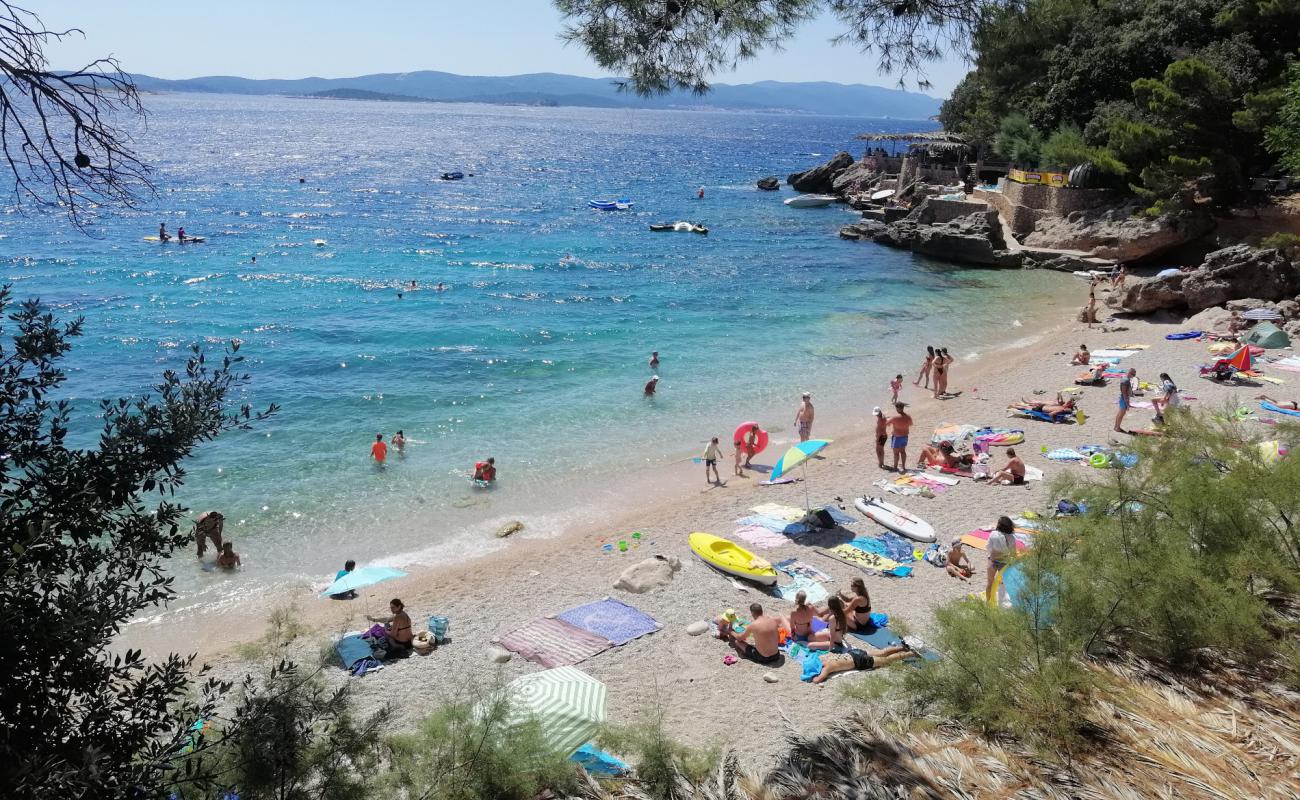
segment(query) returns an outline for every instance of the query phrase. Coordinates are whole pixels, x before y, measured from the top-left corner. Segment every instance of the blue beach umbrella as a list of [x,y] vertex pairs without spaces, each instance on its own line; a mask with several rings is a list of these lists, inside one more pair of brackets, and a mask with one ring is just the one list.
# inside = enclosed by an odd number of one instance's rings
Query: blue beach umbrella
[[808,497],[808,485],[806,477],[806,464],[807,460],[830,444],[832,440],[808,440],[792,446],[777,462],[768,480],[773,481],[800,465],[804,465],[805,489],[805,503],[806,509],[810,507]]
[[356,569],[339,578],[321,593],[320,597],[327,597],[338,594],[342,594],[389,580],[406,576],[407,572],[391,567],[372,566]]

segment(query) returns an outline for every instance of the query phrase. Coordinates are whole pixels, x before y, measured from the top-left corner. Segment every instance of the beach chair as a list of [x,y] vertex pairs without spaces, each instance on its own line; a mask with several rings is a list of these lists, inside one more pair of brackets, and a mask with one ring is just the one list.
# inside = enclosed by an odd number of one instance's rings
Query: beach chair
[[1239,372],[1251,372],[1255,363],[1248,346],[1242,346],[1228,356],[1219,359],[1211,364],[1201,366],[1199,370],[1200,377],[1220,382],[1236,381]]

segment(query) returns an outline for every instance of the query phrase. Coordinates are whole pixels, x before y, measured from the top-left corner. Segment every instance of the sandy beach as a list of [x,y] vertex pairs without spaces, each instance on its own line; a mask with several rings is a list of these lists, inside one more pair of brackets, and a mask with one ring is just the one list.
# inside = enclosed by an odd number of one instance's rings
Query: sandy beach
[[[377,586],[352,602],[326,602],[305,591],[295,604],[297,616],[314,631],[299,645],[298,656],[313,664],[320,645],[338,632],[365,627],[364,613],[384,613],[388,598],[401,596],[420,630],[431,613],[450,617],[452,641],[427,656],[417,655],[360,679],[328,666],[323,673],[329,682],[352,681],[360,705],[396,700],[396,726],[410,726],[469,680],[487,680],[499,668],[507,679],[541,667],[517,656],[498,668],[486,655],[494,638],[528,621],[611,595],[655,617],[662,629],[583,661],[578,667],[608,684],[611,723],[630,723],[661,707],[669,731],[687,744],[729,743],[749,767],[762,768],[780,751],[784,720],[809,731],[861,706],[839,690],[863,674],[840,675],[823,688],[800,682],[798,666],[723,665],[728,648],[711,636],[687,636],[687,625],[757,601],[772,613],[785,614],[793,605],[756,588],[743,589],[696,558],[686,543],[691,531],[704,531],[731,538],[737,520],[761,503],[804,504],[805,483],[761,487],[762,471],[733,478],[729,459],[720,465],[726,485],[707,488],[701,463],[671,466],[675,479],[665,490],[624,511],[547,540],[517,534],[503,550],[472,562],[416,572],[404,579]],[[1066,302],[1070,317],[1039,331],[1015,330],[1016,343],[953,366],[949,388],[961,396],[939,401],[911,384],[920,361],[896,366],[907,377],[902,396],[916,422],[909,450],[910,466],[936,426],[955,422],[1023,429],[1027,438],[1016,450],[1047,479],[1022,487],[990,486],[967,479],[934,498],[887,496],[890,500],[933,524],[941,543],[1010,515],[1055,504],[1047,485],[1064,471],[1090,472],[1090,466],[1052,463],[1042,450],[1128,440],[1111,431],[1119,384],[1081,389],[1079,405],[1089,417],[1083,426],[1007,418],[1006,406],[1021,397],[1052,398],[1080,369],[1068,363],[1080,342],[1095,350],[1130,343],[1149,345],[1121,362],[1136,369],[1140,380],[1158,382],[1158,373],[1168,371],[1195,408],[1217,407],[1234,396],[1244,406],[1260,391],[1290,399],[1290,386],[1226,388],[1197,378],[1196,367],[1208,359],[1205,342],[1164,340],[1182,327],[1176,321],[1112,320],[1112,333],[1071,321],[1077,307]],[[814,506],[837,500],[854,518],[853,497],[883,494],[873,482],[897,477],[878,468],[868,426],[871,405],[888,406],[885,386],[849,414],[820,413],[813,435],[835,440],[807,469],[807,488]],[[964,583],[921,561],[908,578],[865,577],[875,608],[924,638],[931,628],[934,607],[984,587],[986,554],[967,548],[977,574]],[[846,589],[859,570],[820,553],[819,548],[882,530],[864,519],[846,529],[811,534],[756,553],[774,563],[793,556],[832,575],[831,591]],[[235,642],[254,639],[263,631],[245,621],[236,627],[217,620],[192,631],[202,655],[222,677],[236,677],[251,667],[232,653]],[[677,556],[683,566],[670,585],[642,595],[611,588],[624,568],[653,555]],[[787,428],[754,463],[772,464],[793,440]],[[1153,410],[1135,407],[1124,422],[1127,428],[1149,428]],[[642,543],[625,553],[603,551],[602,545],[628,539],[639,531]],[[1087,287],[1061,289],[1082,304]],[[994,447],[993,466],[1005,464],[1004,448]],[[823,414],[838,424],[821,424]]]

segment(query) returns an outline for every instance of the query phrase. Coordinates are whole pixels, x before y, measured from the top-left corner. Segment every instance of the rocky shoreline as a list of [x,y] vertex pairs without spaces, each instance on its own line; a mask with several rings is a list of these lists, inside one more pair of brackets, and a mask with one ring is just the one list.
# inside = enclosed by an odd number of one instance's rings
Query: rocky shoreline
[[[886,174],[876,158],[856,159],[842,151],[823,164],[788,176],[787,183],[797,191],[833,195],[863,213],[861,220],[839,229],[841,238],[904,249],[925,257],[985,268],[1037,268],[1076,272],[1108,270],[1118,264],[1153,260],[1208,241],[1217,223],[1208,213],[1181,211],[1153,217],[1143,215],[1134,201],[1118,199],[1062,214],[1038,211],[1017,235],[1000,209],[1025,210],[1012,205],[1026,188],[1001,181],[997,189],[943,186],[916,179],[915,165],[905,165],[897,175]],[[1161,311],[1198,315],[1207,331],[1225,326],[1231,311],[1266,307],[1278,312],[1289,336],[1300,336],[1300,262],[1294,247],[1284,251],[1228,241],[1204,255],[1206,246],[1190,259],[1200,263],[1160,277],[1129,277],[1123,286],[1106,296],[1105,303],[1116,312],[1140,315]],[[881,188],[894,190],[888,198],[873,202],[870,194]],[[1053,192],[1080,191],[1063,187]]]

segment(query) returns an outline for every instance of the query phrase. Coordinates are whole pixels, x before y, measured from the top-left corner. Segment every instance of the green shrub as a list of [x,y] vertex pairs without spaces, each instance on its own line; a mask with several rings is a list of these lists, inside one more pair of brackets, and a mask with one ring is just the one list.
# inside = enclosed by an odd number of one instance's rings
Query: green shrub
[[683,800],[695,796],[694,788],[716,770],[720,760],[720,750],[715,746],[693,748],[680,744],[669,736],[664,728],[662,708],[656,706],[648,720],[631,725],[612,727],[603,732],[598,741],[601,746],[628,758],[634,766],[636,781],[649,796],[658,800]]
[[499,682],[487,687],[468,686],[426,718],[415,733],[390,737],[387,743],[390,765],[387,777],[390,787],[413,797],[438,798],[442,800],[529,800],[549,790],[563,795],[577,788],[578,769],[567,759],[568,754],[552,750],[540,723],[506,724],[511,716],[509,701]]

